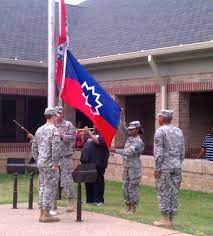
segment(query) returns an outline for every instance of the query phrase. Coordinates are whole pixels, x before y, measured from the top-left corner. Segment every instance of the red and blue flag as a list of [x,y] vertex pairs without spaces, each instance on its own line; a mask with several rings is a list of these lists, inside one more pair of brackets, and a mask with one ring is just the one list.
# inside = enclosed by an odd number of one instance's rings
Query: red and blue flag
[[96,81],[89,73],[76,59],[69,50],[67,50],[66,67],[64,82],[63,90],[61,92],[61,97],[66,104],[79,110],[83,113],[93,122],[95,126],[102,135],[104,139],[107,146],[110,146],[113,138],[115,136],[116,130],[118,126],[120,118],[120,107],[106,92]]

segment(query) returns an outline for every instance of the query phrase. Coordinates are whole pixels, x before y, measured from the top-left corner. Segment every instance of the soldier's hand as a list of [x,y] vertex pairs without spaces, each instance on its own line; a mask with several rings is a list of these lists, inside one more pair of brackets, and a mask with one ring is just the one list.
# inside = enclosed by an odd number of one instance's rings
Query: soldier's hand
[[115,148],[110,148],[110,150],[109,148],[110,152],[115,152]]
[[88,127],[89,126],[85,126],[84,128],[84,132],[85,134],[89,134],[90,132],[90,131]]
[[54,164],[51,166],[51,170],[55,172],[58,170],[58,166]]
[[31,140],[31,138],[32,140],[34,136],[30,133],[28,133],[27,136],[27,138]]
[[154,171],[154,176],[156,179],[160,178],[160,171]]

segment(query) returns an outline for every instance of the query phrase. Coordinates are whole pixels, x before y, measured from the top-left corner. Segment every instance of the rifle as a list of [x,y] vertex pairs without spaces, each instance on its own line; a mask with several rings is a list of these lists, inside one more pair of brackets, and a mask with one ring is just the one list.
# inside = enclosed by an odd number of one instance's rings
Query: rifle
[[23,130],[28,134],[33,135],[31,133],[18,122],[15,120],[12,121],[17,125],[17,126]]

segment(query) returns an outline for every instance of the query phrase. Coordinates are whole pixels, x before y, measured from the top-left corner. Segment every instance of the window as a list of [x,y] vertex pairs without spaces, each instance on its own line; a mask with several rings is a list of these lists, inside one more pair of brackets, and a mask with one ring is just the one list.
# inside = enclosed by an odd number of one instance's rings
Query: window
[[47,104],[46,101],[46,97],[21,96],[11,95],[0,95],[0,142],[3,143],[23,142],[27,142],[26,133],[18,127],[16,125],[12,120],[16,120],[33,134],[34,134],[38,127],[42,125],[46,121],[43,114]]

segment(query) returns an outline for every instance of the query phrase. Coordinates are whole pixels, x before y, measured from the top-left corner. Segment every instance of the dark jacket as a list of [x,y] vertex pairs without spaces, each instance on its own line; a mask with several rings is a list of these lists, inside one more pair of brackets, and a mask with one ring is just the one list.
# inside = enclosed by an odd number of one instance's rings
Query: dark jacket
[[99,139],[99,144],[97,144],[93,141],[89,139],[85,144],[82,150],[80,159],[82,163],[95,163],[97,167],[104,168],[106,168],[108,163],[109,153],[109,151],[101,135],[99,133],[98,141]]

